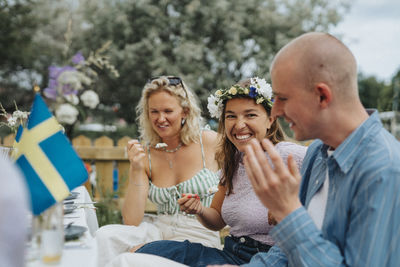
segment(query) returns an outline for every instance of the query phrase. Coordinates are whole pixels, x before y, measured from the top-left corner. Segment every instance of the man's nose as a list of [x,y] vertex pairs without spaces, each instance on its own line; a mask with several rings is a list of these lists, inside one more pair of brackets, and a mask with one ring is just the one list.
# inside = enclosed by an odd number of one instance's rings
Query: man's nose
[[283,115],[281,111],[280,105],[276,100],[273,104],[271,111],[271,117],[273,118],[277,118]]

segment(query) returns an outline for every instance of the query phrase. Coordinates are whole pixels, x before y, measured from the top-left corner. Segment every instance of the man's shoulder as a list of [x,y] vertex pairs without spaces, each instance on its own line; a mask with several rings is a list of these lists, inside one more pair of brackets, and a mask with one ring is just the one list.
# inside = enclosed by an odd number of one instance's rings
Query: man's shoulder
[[324,144],[321,140],[317,139],[316,139],[308,146],[306,155],[305,160],[308,158],[315,156],[316,153],[320,153],[321,149]]
[[364,151],[359,154],[360,158],[364,158],[368,161],[380,161],[376,163],[385,164],[394,164],[397,166],[400,159],[400,142],[392,135],[385,129],[381,129],[378,134],[372,135],[366,141],[364,145]]

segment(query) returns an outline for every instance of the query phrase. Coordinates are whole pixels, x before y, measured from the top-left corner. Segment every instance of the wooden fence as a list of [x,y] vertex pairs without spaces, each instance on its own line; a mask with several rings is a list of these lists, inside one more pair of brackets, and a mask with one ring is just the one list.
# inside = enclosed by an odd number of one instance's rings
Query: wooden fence
[[[133,138],[126,136],[120,139],[114,144],[113,140],[108,137],[103,136],[94,140],[93,141],[85,136],[81,135],[71,140],[73,147],[84,162],[95,166],[97,183],[95,192],[92,192],[92,188],[88,180],[85,185],[89,192],[95,199],[99,199],[108,194],[113,194],[113,174],[114,166],[118,171],[118,194],[120,198],[123,198],[129,177],[128,178],[129,166],[129,161],[126,154],[125,149],[127,142]],[[14,142],[14,135],[10,134],[2,139],[2,144],[5,146],[12,146]],[[155,209],[155,205],[148,201],[145,210],[153,212]]]

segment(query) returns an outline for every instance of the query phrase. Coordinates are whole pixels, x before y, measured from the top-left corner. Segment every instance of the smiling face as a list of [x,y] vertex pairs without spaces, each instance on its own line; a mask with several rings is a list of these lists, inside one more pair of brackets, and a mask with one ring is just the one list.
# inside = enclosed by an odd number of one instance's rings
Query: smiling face
[[182,118],[184,118],[185,114],[183,109],[180,105],[177,98],[165,91],[158,91],[152,94],[151,94],[148,100],[149,112],[149,116],[152,126],[154,130],[163,140],[180,136],[181,124]]
[[273,117],[283,117],[289,124],[290,128],[294,133],[295,139],[300,141],[317,138],[320,126],[318,115],[320,112],[318,108],[320,100],[320,95],[312,88],[308,88],[305,80],[304,79],[305,74],[301,73],[288,61],[286,62],[280,62],[274,65],[271,71],[271,78],[274,95],[274,102],[271,113]]
[[254,99],[242,98],[233,98],[235,99],[228,100],[225,107],[224,124],[227,137],[235,146],[239,151],[243,152],[245,147],[251,139],[255,138],[260,141],[266,136],[267,131],[271,126],[273,120],[267,113],[263,106],[255,103]]

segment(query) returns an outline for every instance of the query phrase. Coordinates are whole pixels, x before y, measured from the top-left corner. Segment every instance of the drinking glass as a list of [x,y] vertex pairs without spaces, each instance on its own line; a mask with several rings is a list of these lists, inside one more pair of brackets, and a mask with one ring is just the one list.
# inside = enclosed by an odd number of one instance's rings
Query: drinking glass
[[59,262],[61,258],[64,245],[64,237],[63,214],[63,208],[62,203],[57,203],[45,211],[40,215],[42,218],[40,225],[41,231],[40,252],[41,261],[46,264],[54,264]]

